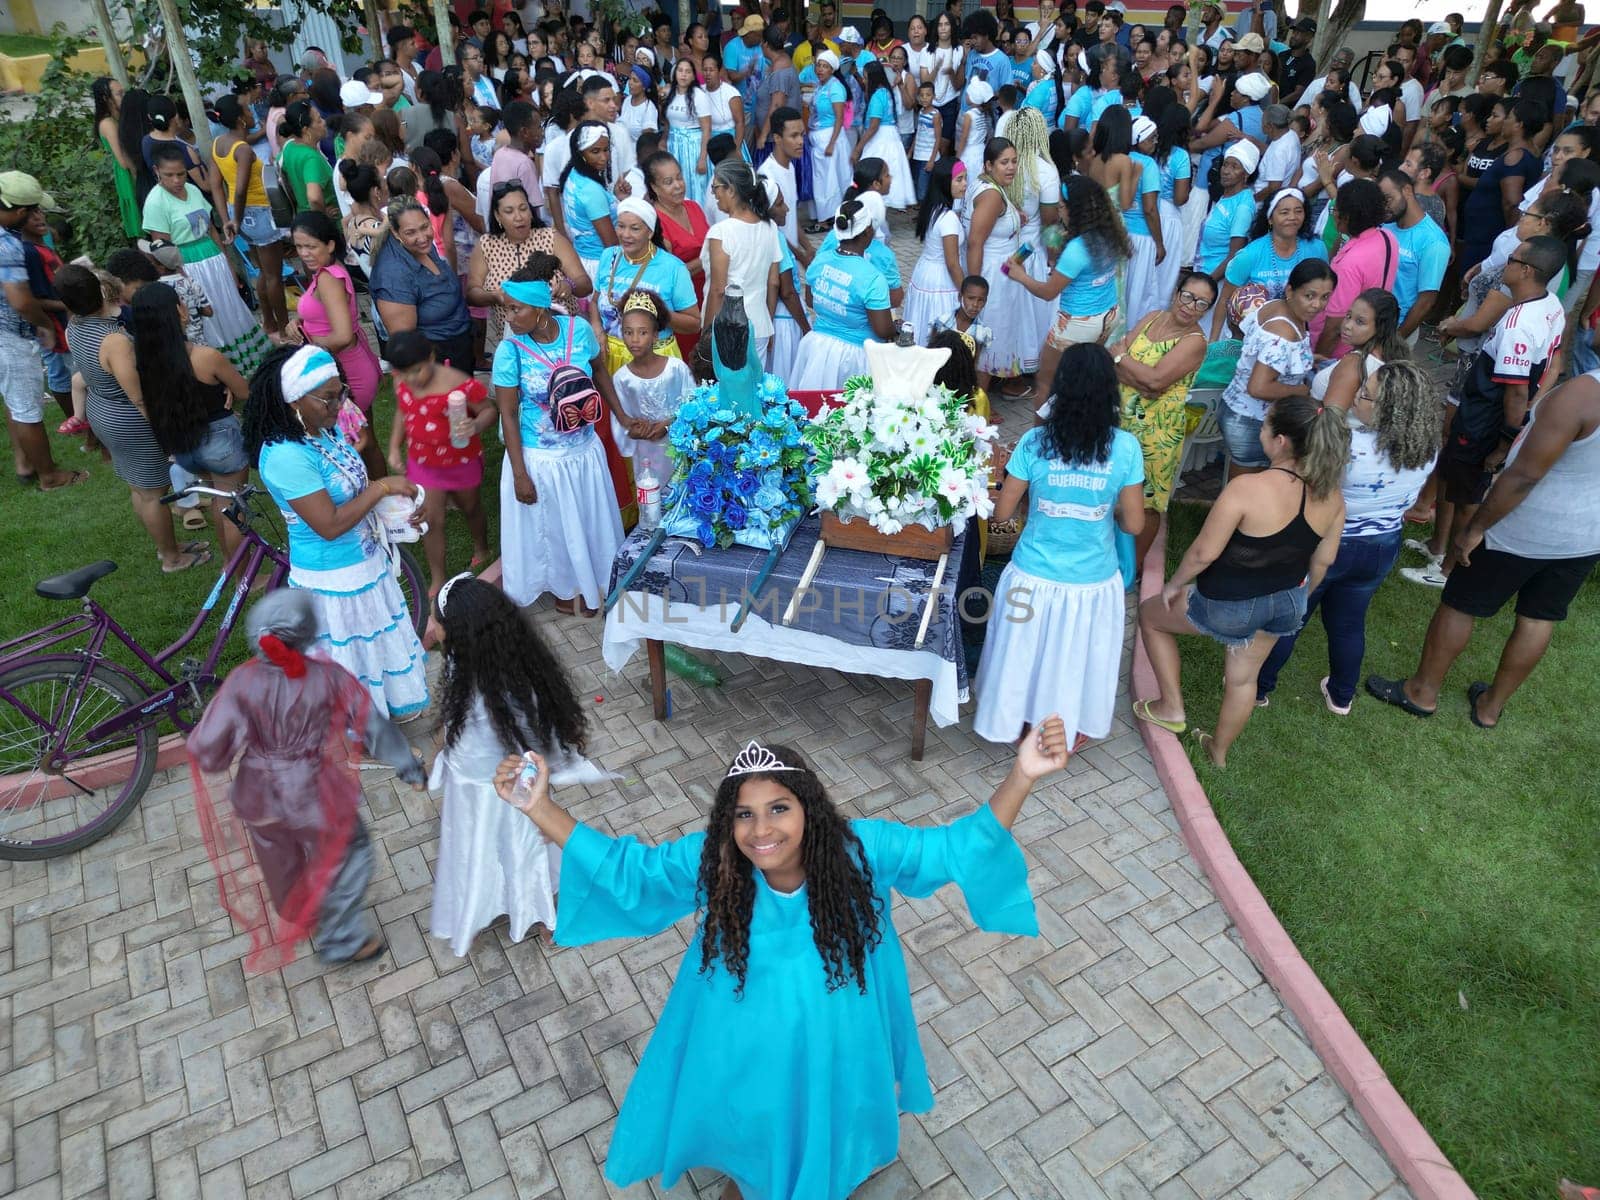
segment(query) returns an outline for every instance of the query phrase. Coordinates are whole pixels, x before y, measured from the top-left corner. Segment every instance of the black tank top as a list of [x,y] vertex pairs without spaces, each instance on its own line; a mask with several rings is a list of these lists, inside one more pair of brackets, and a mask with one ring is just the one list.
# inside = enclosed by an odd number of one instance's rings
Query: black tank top
[[[1238,600],[1251,599],[1298,586],[1304,580],[1312,557],[1322,538],[1305,518],[1306,486],[1302,479],[1302,493],[1298,512],[1281,530],[1265,536],[1250,536],[1236,529],[1216,560],[1197,577],[1196,586],[1202,596],[1216,600]],[[1268,468],[1293,474],[1285,468]]]

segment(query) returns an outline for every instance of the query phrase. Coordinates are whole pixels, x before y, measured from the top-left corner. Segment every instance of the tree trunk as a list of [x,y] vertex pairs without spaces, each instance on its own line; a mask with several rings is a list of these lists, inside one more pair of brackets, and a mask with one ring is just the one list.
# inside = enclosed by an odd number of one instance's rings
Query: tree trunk
[[187,107],[194,116],[192,124],[202,163],[209,164],[212,139],[209,121],[205,117],[206,109],[195,72],[195,62],[188,45],[181,15],[174,0],[157,0],[165,29],[165,42],[174,72],[177,74]]
[[451,21],[448,0],[433,0],[432,7],[435,26],[435,39],[441,53],[441,68],[452,65],[454,61],[453,27]]
[[1318,27],[1313,52],[1314,59],[1320,65],[1325,65],[1336,51],[1347,39],[1348,33],[1364,18],[1366,5],[1365,0],[1337,0],[1329,13],[1329,0],[1318,0]]
[[127,70],[106,0],[93,0],[96,29],[106,56],[109,72],[112,78],[126,90],[131,86]]
[[678,7],[678,26],[680,39],[686,37],[689,27],[695,20],[692,0],[679,0]]
[[364,0],[364,20],[367,26],[369,41],[373,63],[388,57],[384,45],[384,34],[380,24],[379,13],[376,0]]
[[1484,60],[1485,53],[1500,19],[1503,5],[1502,0],[1489,0],[1485,17],[1480,28],[1482,32],[1478,38],[1467,81],[1469,85],[1475,86]]

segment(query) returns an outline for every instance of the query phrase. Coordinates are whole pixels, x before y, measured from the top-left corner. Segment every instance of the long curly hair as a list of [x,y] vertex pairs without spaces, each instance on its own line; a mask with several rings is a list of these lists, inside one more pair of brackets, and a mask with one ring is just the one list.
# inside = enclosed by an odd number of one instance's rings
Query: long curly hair
[[241,429],[247,453],[253,463],[258,463],[262,447],[277,442],[298,442],[306,440],[307,434],[294,409],[284,401],[280,372],[283,364],[299,350],[300,346],[287,345],[273,348],[251,378],[249,392],[241,418]]
[[1371,427],[1375,432],[1378,450],[1387,457],[1396,469],[1420,470],[1432,463],[1440,448],[1441,428],[1438,416],[1438,401],[1426,372],[1414,362],[1402,360],[1384,363],[1366,386],[1373,397],[1374,417]]
[[756,889],[753,865],[733,840],[734,814],[741,787],[749,781],[770,780],[788,789],[800,803],[805,821],[801,851],[813,939],[824,964],[827,991],[836,991],[852,981],[865,994],[867,954],[881,942],[886,918],[874,889],[873,876],[859,838],[831,801],[822,782],[797,751],[779,744],[767,747],[781,763],[797,769],[724,778],[713,801],[699,870],[697,900],[704,912],[700,972],[707,973],[718,959],[736,982],[736,995],[743,995],[749,961],[749,934]]
[[1103,186],[1086,174],[1078,174],[1065,178],[1067,237],[1083,237],[1094,259],[1126,259],[1131,256],[1131,243],[1121,216]]
[[1072,344],[1063,351],[1053,382],[1051,412],[1043,432],[1044,453],[1069,465],[1091,465],[1105,461],[1110,452],[1114,431],[1120,425],[1121,393],[1111,355],[1104,347],[1093,343]]
[[587,747],[588,727],[586,715],[565,670],[537,629],[500,589],[474,578],[459,580],[450,587],[447,606],[438,612],[444,634],[443,718],[447,747],[454,746],[470,718],[476,697],[481,697],[501,746],[508,754],[535,747],[551,752],[558,746],[581,755]]
[[136,368],[153,432],[162,450],[171,455],[192,451],[200,442],[208,424],[208,390],[197,380],[190,361],[183,323],[177,312],[182,300],[172,287],[158,281],[144,284],[132,297],[130,322]]

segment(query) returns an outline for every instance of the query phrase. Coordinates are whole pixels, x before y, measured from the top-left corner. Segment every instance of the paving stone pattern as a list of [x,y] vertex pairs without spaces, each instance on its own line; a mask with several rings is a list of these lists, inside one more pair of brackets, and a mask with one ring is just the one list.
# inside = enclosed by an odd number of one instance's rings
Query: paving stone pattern
[[[652,939],[554,951],[535,938],[511,945],[497,924],[460,961],[426,932],[438,833],[437,800],[374,770],[364,777],[377,862],[370,899],[391,948],[377,963],[331,969],[306,955],[276,974],[244,975],[244,940],[220,909],[184,772],[160,775],[140,808],[111,839],[51,863],[0,863],[0,1195],[39,1198],[494,1198],[717,1197],[721,1178],[697,1170],[674,1188],[612,1188],[599,1174],[620,1100],[660,1011],[690,929],[687,922]],[[976,932],[953,890],[895,906],[937,1105],[930,1114],[903,1117],[899,1158],[857,1190],[859,1200],[983,1198],[1345,1200],[1407,1196],[1346,1100],[1251,962],[1184,845],[1127,709],[1125,685],[1114,732],[1031,797],[1016,827],[1038,904],[1041,937],[1021,940]],[[566,799],[597,828],[655,841],[697,829],[728,758],[752,735],[801,746],[851,814],[941,824],[973,810],[1004,776],[1010,755],[960,728],[930,729],[925,761],[908,761],[909,684],[721,655],[722,688],[673,687],[674,719],[653,722],[642,656],[619,678],[601,664],[598,626],[540,611],[539,620],[593,706],[595,757],[625,779]],[[908,269],[916,248],[897,220],[897,247]]]

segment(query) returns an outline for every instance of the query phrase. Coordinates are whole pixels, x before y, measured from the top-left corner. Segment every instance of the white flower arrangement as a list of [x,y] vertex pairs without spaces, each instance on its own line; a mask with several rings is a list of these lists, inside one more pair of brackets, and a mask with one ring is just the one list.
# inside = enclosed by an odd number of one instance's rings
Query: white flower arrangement
[[994,506],[987,491],[995,428],[969,412],[964,401],[942,386],[930,385],[919,395],[894,394],[905,389],[879,389],[869,377],[857,376],[845,382],[843,405],[817,414],[802,433],[816,452],[814,489],[818,504],[843,519],[863,518],[880,533],[893,536],[914,523],[933,529],[991,515]]

